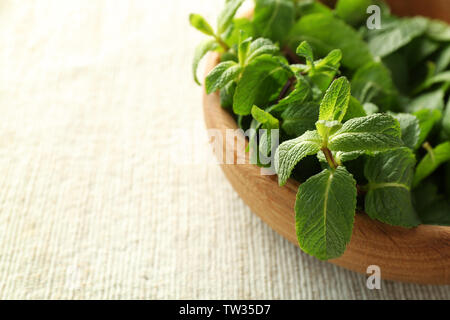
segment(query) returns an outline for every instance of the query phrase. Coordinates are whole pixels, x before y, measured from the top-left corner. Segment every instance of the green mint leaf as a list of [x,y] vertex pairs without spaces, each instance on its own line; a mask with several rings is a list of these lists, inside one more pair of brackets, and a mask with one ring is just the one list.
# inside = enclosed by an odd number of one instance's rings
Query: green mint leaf
[[450,71],[445,71],[447,72],[442,72],[433,76],[430,77],[415,90],[415,93],[417,93],[427,89],[436,84],[441,83],[450,84]]
[[342,125],[340,121],[335,120],[331,121],[324,120],[320,120],[315,123],[318,132],[320,136],[321,136],[323,141],[328,141],[329,136],[334,134],[337,131],[342,128]]
[[292,29],[288,37],[290,48],[296,48],[300,42],[307,41],[312,47],[316,55],[320,56],[324,56],[334,49],[340,49],[342,52],[342,65],[353,70],[373,61],[373,58],[369,51],[368,47],[359,34],[354,29],[343,22],[329,14],[310,14],[302,17],[295,25]]
[[364,108],[364,107],[357,99],[352,96],[351,95],[349,102],[348,108],[343,120],[345,122],[353,118],[364,117],[368,115]]
[[254,119],[263,125],[263,128],[268,129],[275,129],[279,128],[279,122],[277,118],[273,117],[270,113],[265,111],[261,109],[256,106],[253,106],[251,112],[252,115]]
[[294,8],[292,0],[255,0],[254,18],[253,23],[257,34],[262,37],[281,42],[294,24]]
[[334,71],[334,72],[338,71],[340,64],[341,59],[342,61],[342,51],[338,49],[334,49],[324,58],[314,62],[315,67],[315,71],[317,72]]
[[446,142],[437,146],[433,149],[427,150],[428,152],[426,156],[421,160],[416,169],[416,172],[414,178],[413,186],[417,187],[421,181],[427,177],[436,170],[439,166],[448,161],[450,161],[450,142]]
[[[424,60],[432,54],[439,49],[440,45],[435,41],[431,40],[424,36],[413,39],[410,44],[405,47],[405,54],[407,59],[403,60],[410,66],[415,66],[419,63]],[[400,53],[399,56],[403,56]]]
[[232,61],[227,61],[219,64],[210,72],[206,78],[205,82],[206,92],[209,94],[223,88],[232,81],[238,77],[242,69],[236,62]]
[[290,176],[292,171],[297,163],[307,156],[316,154],[320,150],[322,141],[321,138],[316,131],[307,131],[301,136],[295,139],[284,142],[277,149],[274,160],[275,164],[275,169],[278,175],[279,185],[284,186]]
[[246,38],[245,40],[245,36],[243,32],[241,32],[241,36],[239,41],[238,56],[239,62],[241,66],[245,66],[249,49],[252,39],[253,38]]
[[315,124],[318,119],[319,112],[319,108],[318,104],[314,102],[298,103],[293,103],[289,104],[285,111],[281,115],[283,120],[282,124],[282,128],[289,136],[296,137],[300,136],[306,132],[315,128]]
[[221,106],[224,108],[228,109],[232,107],[233,103],[233,97],[235,92],[236,86],[236,82],[232,81],[234,82],[231,82],[227,85],[221,90],[220,91],[220,96]]
[[368,7],[373,4],[373,0],[339,0],[336,5],[336,14],[346,22],[354,26],[359,24],[366,20],[368,16],[366,12]]
[[247,18],[243,17],[245,18],[235,18],[225,34],[221,35],[225,40],[226,43],[231,47],[232,47],[239,42],[239,40],[241,32],[244,32],[247,36],[248,37],[254,37],[255,35],[254,29],[252,21]]
[[250,44],[248,53],[246,63],[248,63],[252,62],[255,58],[265,54],[276,54],[279,50],[278,46],[274,44],[268,39],[263,38],[259,38],[255,40]]
[[407,106],[407,111],[411,113],[417,112],[422,109],[436,110],[443,111],[444,107],[444,100],[445,92],[441,89],[439,89],[434,91],[425,93],[413,99]]
[[330,136],[328,140],[328,146],[330,150],[335,151],[351,152],[360,150],[369,151],[382,151],[402,146],[401,133],[400,126],[397,120],[386,114],[375,114],[370,116],[352,119],[347,121],[342,127],[342,128]]
[[325,92],[331,83],[334,79],[337,73],[339,73],[340,61],[342,57],[342,52],[338,49],[334,49],[324,58],[316,61],[310,66],[313,67],[308,70],[308,74],[312,83],[316,85],[321,92]]
[[439,55],[436,60],[436,72],[439,73],[447,69],[450,65],[450,45],[449,45],[443,49],[439,54]]
[[399,121],[402,134],[401,135],[402,140],[406,146],[412,149],[415,149],[419,140],[420,136],[420,125],[419,121],[417,117],[411,114],[401,113],[397,114],[391,114],[395,119]]
[[400,148],[376,154],[374,157],[369,158],[365,165],[364,172],[365,176],[369,182],[368,187],[368,191],[365,198],[365,211],[370,217],[391,225],[407,227],[413,227],[420,224],[420,220],[412,204],[412,200],[410,190],[414,173],[415,157],[411,150],[404,148]]
[[426,31],[428,24],[427,19],[420,17],[413,18],[407,18],[399,19],[388,28],[376,33],[374,36],[370,37],[371,30],[369,33],[369,37],[368,45],[371,52],[375,57],[384,57],[396,51],[411,42],[415,38],[421,35]]
[[209,52],[215,50],[219,47],[218,46],[217,42],[213,39],[214,40],[206,40],[202,42],[197,46],[195,50],[193,63],[192,68],[194,79],[197,84],[200,85],[200,83],[197,76],[197,72],[198,66],[203,57]]
[[320,111],[319,120],[333,121],[334,120],[338,121],[342,121],[346,113],[348,107],[350,96],[350,84],[345,77],[341,77],[333,82],[326,92],[324,97],[320,105]]
[[418,141],[416,145],[417,149],[425,141],[435,125],[441,120],[442,116],[442,112],[436,109],[432,110],[428,109],[422,109],[414,113],[414,116],[419,120],[420,133]]
[[201,15],[197,14],[190,14],[189,17],[190,24],[195,28],[201,32],[207,35],[211,36],[215,36],[215,35],[214,31],[210,25]]
[[415,206],[423,224],[436,225],[446,226],[450,226],[450,205],[449,201],[445,199],[443,195],[438,194],[438,188],[435,184],[431,183],[426,183],[421,185],[416,189],[413,192],[415,202]]
[[218,24],[217,28],[218,32],[219,35],[226,31],[230,26],[236,13],[239,8],[243,3],[246,0],[227,0],[224,8],[219,15],[218,20]]
[[277,73],[282,73],[287,76],[290,72],[287,68],[279,59],[265,55],[264,55],[257,58],[245,68],[237,87],[234,98],[233,111],[239,115],[249,115],[254,104],[257,104],[257,98],[261,96],[261,89],[263,86],[265,81],[269,79]]
[[445,136],[446,135],[448,139],[449,137],[450,139],[450,99],[449,99],[446,107],[444,115],[442,121],[442,130]]
[[351,239],[356,205],[356,183],[351,174],[343,167],[339,167],[335,170],[325,170],[309,179],[299,187],[297,195],[295,207],[296,217],[296,229],[299,245],[305,252],[322,260],[326,260],[336,258],[342,255]]
[[379,107],[373,103],[367,102],[363,104],[363,108],[367,115],[371,115],[377,113],[379,113]]
[[297,81],[293,91],[286,97],[279,101],[279,103],[273,109],[279,112],[286,110],[289,105],[292,104],[300,105],[311,98],[312,94],[311,87],[304,77],[298,77]]
[[305,58],[314,69],[314,58],[313,51],[310,45],[305,41],[304,41],[297,47],[296,52],[297,55]]
[[426,31],[427,36],[436,41],[449,42],[450,40],[450,26],[444,22],[439,20],[430,20],[428,24],[428,27]]
[[333,15],[333,11],[330,8],[323,4],[317,1],[313,0],[305,0],[301,1],[296,1],[296,6],[297,16],[304,16],[317,13]]
[[368,63],[363,67],[358,69],[354,75],[351,83],[353,96],[363,103],[372,102],[377,105],[383,106],[383,110],[389,110],[391,106],[393,106],[397,97],[397,92],[395,87],[389,70],[380,62]]

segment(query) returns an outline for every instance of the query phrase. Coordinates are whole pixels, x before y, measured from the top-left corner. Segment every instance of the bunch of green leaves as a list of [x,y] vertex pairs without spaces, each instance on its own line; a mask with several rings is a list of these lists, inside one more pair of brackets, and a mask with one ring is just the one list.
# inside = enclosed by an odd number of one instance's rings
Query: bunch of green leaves
[[[264,133],[250,135],[249,149],[257,165],[267,166],[260,161],[260,155],[272,157],[280,185],[293,178],[300,182],[295,208],[298,240],[303,250],[321,259],[329,259],[341,256],[351,238],[355,211],[364,211],[372,218],[391,225],[409,228],[424,224],[450,225],[450,26],[443,22],[421,17],[401,18],[391,14],[388,6],[379,0],[338,0],[334,9],[313,0],[256,0],[252,17],[234,17],[243,1],[228,0],[219,17],[216,31],[199,15],[191,15],[191,24],[211,38],[197,48],[194,61],[194,78],[199,60],[209,51],[220,52],[220,63],[206,76],[205,87],[208,94],[219,91],[222,106],[231,112],[242,129],[263,129]],[[381,8],[381,29],[369,30],[366,25],[368,7],[374,3]],[[271,133],[278,128],[281,142],[276,151],[272,145]]]

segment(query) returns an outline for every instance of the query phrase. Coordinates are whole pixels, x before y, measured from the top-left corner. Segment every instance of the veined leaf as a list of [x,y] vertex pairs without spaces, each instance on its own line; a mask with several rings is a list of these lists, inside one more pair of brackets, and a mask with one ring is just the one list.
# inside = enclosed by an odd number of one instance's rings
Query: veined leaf
[[288,38],[289,42],[291,48],[296,48],[300,42],[307,41],[312,47],[317,56],[324,56],[334,49],[340,49],[342,52],[342,64],[346,67],[353,70],[363,66],[372,61],[373,57],[369,51],[368,47],[359,34],[352,28],[339,19],[336,18],[329,14],[312,14],[304,16],[295,24]]
[[341,129],[336,132],[329,137],[328,144],[329,149],[333,151],[338,151],[349,152],[361,150],[370,151],[381,151],[402,146],[401,133],[400,126],[397,120],[386,114],[375,114],[370,116],[352,119],[343,124]]
[[318,119],[319,111],[319,107],[317,103],[313,102],[307,102],[305,103],[292,103],[288,105],[287,109],[283,112],[281,116],[283,120],[282,125],[282,129],[290,136],[296,137],[300,136],[309,130],[313,130],[315,128],[315,124]]
[[334,134],[337,131],[342,128],[342,123],[336,120],[330,121],[324,120],[320,120],[316,122],[316,127],[319,134],[322,138],[323,141],[328,141],[329,136]]
[[420,134],[420,126],[419,121],[415,115],[404,113],[397,114],[390,114],[399,121],[402,134],[401,135],[402,140],[406,146],[414,150],[419,140]]
[[298,77],[294,90],[286,97],[279,101],[279,103],[273,108],[278,112],[282,112],[287,109],[289,105],[294,103],[298,105],[302,104],[310,98],[312,94],[310,84],[302,77]]
[[352,233],[356,203],[356,183],[351,174],[343,167],[339,167],[335,170],[325,170],[309,179],[299,187],[295,206],[296,216],[296,231],[300,247],[307,253],[312,255],[322,260],[326,260],[339,257],[344,253],[346,246],[350,241]]
[[206,35],[213,36],[215,35],[214,31],[207,21],[200,15],[198,14],[190,14],[189,17],[190,24],[195,28]]
[[322,59],[316,61],[311,65],[311,69],[308,74],[312,82],[323,92],[328,88],[334,79],[337,73],[339,73],[340,62],[342,58],[342,54],[339,49],[335,49],[330,52],[327,56]]
[[350,84],[345,77],[341,77],[333,82],[326,92],[324,97],[320,105],[320,111],[319,120],[333,121],[335,120],[340,122],[344,117],[347,111],[348,106],[350,97]]
[[432,110],[428,109],[422,109],[414,113],[419,122],[420,132],[419,138],[417,143],[416,148],[421,145],[422,145],[435,125],[440,121],[442,117],[442,113],[436,109]]
[[260,89],[264,82],[266,80],[278,72],[283,72],[287,75],[290,71],[285,65],[276,58],[264,55],[257,58],[246,67],[239,82],[235,92],[233,108],[234,112],[239,115],[246,115],[250,113],[252,107],[255,103],[257,98],[260,93]]
[[426,156],[421,160],[416,169],[416,172],[414,178],[413,186],[417,187],[421,181],[427,177],[432,173],[442,164],[450,160],[450,142],[446,142],[437,146],[433,149],[427,150],[428,152]]
[[195,50],[193,63],[192,68],[195,82],[200,85],[200,83],[197,76],[197,72],[198,66],[201,60],[209,51],[213,51],[217,49],[218,47],[217,41],[213,39],[211,40],[206,40],[202,42],[197,46]]
[[279,183],[281,186],[285,184],[290,176],[292,171],[297,163],[307,156],[316,154],[320,150],[322,141],[321,138],[316,131],[307,131],[301,136],[295,139],[284,142],[278,148],[276,152],[274,161]]
[[223,88],[232,81],[237,78],[241,71],[241,67],[237,63],[233,61],[227,61],[219,64],[210,72],[206,78],[205,84],[206,88],[206,92],[209,94]]
[[335,49],[330,52],[329,52],[327,56],[322,59],[318,60],[314,62],[315,67],[315,71],[317,72],[334,71],[334,72],[338,71],[339,65],[340,67],[340,62],[342,59],[342,51],[338,49]]
[[311,65],[312,68],[314,68],[314,58],[313,51],[310,45],[305,41],[304,41],[297,47],[296,52],[297,55],[305,58],[307,62]]
[[256,106],[253,106],[251,112],[252,115],[255,120],[262,124],[265,129],[275,129],[279,128],[279,121],[268,112],[265,111],[261,109]]
[[375,63],[370,63],[357,70],[353,77],[351,82],[352,86],[352,92],[355,98],[356,98],[363,103],[372,102],[379,106],[383,106],[384,110],[388,110],[394,103],[397,96],[397,92],[395,87],[389,70],[380,62],[373,62]]
[[238,46],[238,59],[241,66],[244,66],[246,63],[248,53],[250,45],[252,41],[252,38],[250,38],[246,37],[243,31],[241,31]]
[[[267,112],[253,105],[251,113],[254,119],[260,124],[262,129],[266,129],[260,137],[259,146],[259,152],[265,155],[265,156],[269,156],[272,150],[272,146],[271,131],[273,129],[279,129],[279,121],[268,112]],[[260,162],[258,158],[258,163]],[[259,153],[258,156],[259,159]]]
[[407,227],[413,227],[419,225],[420,221],[416,212],[412,204],[410,189],[414,173],[415,157],[411,150],[404,148],[399,148],[380,153],[377,153],[374,157],[370,157],[366,163],[364,170],[364,174],[369,182],[368,187],[368,191],[365,198],[365,211],[370,217],[391,225]]
[[293,25],[294,23],[294,10],[293,1],[289,0],[255,0],[254,20],[253,21],[257,34],[262,37],[271,39],[275,41],[282,41]]
[[232,107],[233,103],[233,98],[236,86],[236,82],[230,82],[230,83],[220,90],[220,96],[221,106],[224,108],[228,109]]
[[371,30],[369,33],[369,40],[368,44],[371,52],[374,56],[384,57],[394,52],[409,43],[413,39],[419,36],[425,32],[429,23],[425,18],[419,17],[414,18],[406,18],[400,19],[385,30],[378,32],[374,36],[370,37]]
[[218,18],[218,26],[217,30],[219,35],[226,31],[232,22],[233,19],[237,11],[242,4],[245,0],[227,0],[226,3],[225,7],[220,14]]
[[255,58],[264,54],[274,54],[278,52],[279,50],[278,46],[274,44],[268,39],[263,38],[259,38],[251,42],[249,48],[246,63],[248,63],[254,60]]

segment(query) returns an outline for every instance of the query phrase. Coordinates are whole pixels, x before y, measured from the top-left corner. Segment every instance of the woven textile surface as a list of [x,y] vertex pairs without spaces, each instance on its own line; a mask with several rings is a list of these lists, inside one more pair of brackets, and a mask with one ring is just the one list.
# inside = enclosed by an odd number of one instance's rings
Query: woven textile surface
[[205,137],[201,103],[201,88],[194,84],[191,74],[191,61],[194,48],[203,36],[188,26],[188,13],[197,11],[213,21],[222,6],[222,0],[115,1],[111,0],[48,1],[5,1],[0,2],[0,109],[0,299],[154,299],[159,298],[198,299],[449,299],[449,286],[422,286],[384,281],[381,290],[367,290],[365,277],[308,256],[274,232],[249,210],[233,190],[218,166],[203,160],[213,157]]

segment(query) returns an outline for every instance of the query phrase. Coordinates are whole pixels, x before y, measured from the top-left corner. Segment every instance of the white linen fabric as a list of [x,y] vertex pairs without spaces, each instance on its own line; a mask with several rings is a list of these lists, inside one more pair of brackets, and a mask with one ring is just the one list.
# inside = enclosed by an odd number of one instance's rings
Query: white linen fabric
[[234,191],[216,164],[202,162],[213,156],[205,139],[201,101],[201,88],[194,84],[191,74],[191,63],[194,47],[204,36],[188,26],[188,13],[200,12],[213,22],[222,5],[222,0],[141,0],[15,1],[5,0],[0,2],[0,109],[0,299],[9,299],[360,299],[449,299],[449,286],[423,286],[383,281],[381,290],[367,290],[365,277],[308,256],[274,232],[249,210]]

